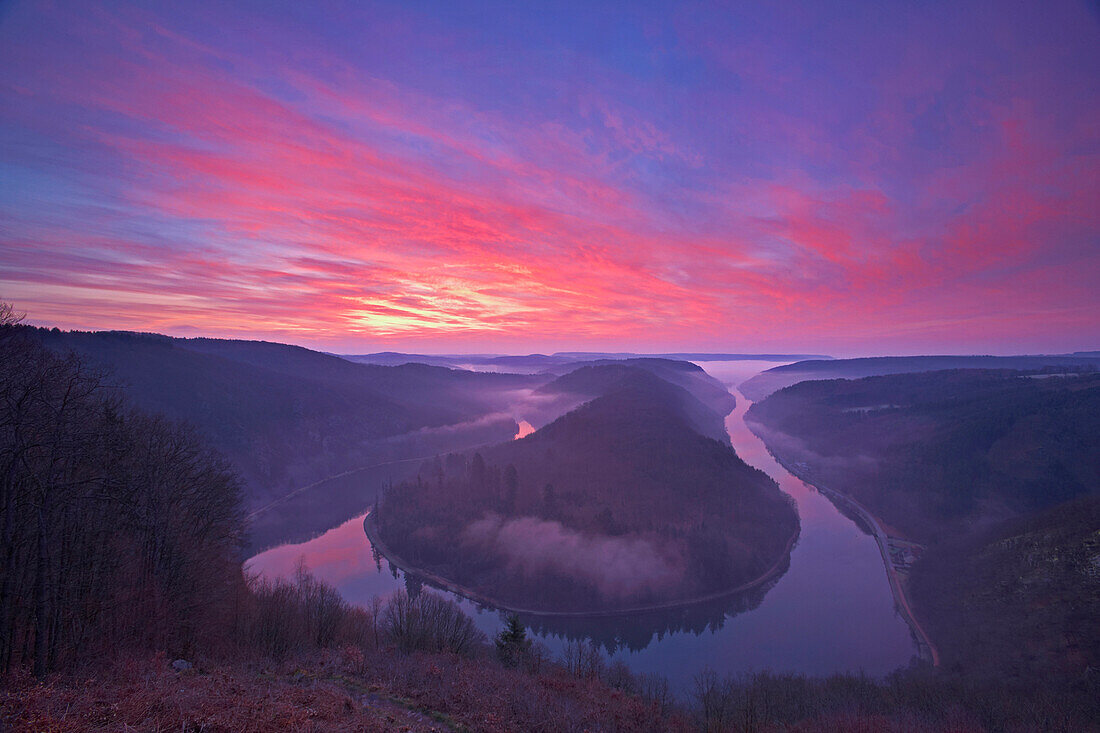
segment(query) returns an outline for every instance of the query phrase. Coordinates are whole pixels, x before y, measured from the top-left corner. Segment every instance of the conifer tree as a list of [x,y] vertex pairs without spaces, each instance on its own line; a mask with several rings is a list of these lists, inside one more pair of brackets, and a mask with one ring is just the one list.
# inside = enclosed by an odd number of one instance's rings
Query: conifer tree
[[519,666],[527,657],[532,645],[531,640],[527,638],[526,629],[517,615],[512,614],[508,617],[505,628],[497,635],[495,640],[499,659],[506,666],[512,667]]

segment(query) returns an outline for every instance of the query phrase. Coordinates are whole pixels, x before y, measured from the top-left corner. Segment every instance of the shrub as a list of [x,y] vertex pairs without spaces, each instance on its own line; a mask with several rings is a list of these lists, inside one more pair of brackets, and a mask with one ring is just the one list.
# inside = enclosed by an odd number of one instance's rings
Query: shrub
[[500,632],[495,640],[498,658],[504,665],[509,667],[526,666],[527,660],[531,650],[532,642],[527,638],[526,629],[521,622],[518,616],[511,614],[508,619],[505,629]]
[[604,662],[602,653],[598,645],[594,641],[588,640],[586,641],[570,641],[566,646],[563,652],[562,664],[572,676],[584,679],[598,678],[603,670]]
[[431,592],[422,591],[414,597],[403,591],[399,591],[390,598],[383,611],[382,626],[385,634],[404,652],[420,651],[449,652],[470,657],[484,648],[488,639],[461,610],[456,603]]
[[249,594],[242,602],[237,621],[237,638],[247,647],[265,656],[279,660],[300,651],[341,647],[366,647],[374,645],[374,620],[368,611],[348,604],[335,589],[312,576],[304,566],[300,566],[291,581],[282,580],[270,581],[255,579],[250,583]]

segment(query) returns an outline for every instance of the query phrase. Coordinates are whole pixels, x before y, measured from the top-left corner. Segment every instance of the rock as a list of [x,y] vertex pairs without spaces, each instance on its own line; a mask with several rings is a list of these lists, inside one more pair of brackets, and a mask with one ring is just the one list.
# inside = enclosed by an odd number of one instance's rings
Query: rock
[[178,672],[183,672],[192,669],[193,665],[189,662],[182,659],[178,659],[173,661],[171,665],[174,670]]

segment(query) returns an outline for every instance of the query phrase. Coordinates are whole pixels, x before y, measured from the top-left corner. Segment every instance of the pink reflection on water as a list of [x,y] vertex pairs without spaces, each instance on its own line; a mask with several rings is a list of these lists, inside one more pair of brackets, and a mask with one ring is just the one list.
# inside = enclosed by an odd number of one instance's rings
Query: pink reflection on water
[[518,423],[518,431],[514,437],[515,441],[527,436],[535,432],[535,428],[530,423],[525,420],[520,420]]
[[250,572],[259,573],[268,580],[292,577],[297,567],[300,559],[304,558],[305,564],[316,577],[333,585],[357,575],[376,570],[369,543],[363,529],[364,514],[353,518],[315,538],[303,543],[282,545],[257,554],[246,563]]
[[743,417],[752,403],[737,390],[741,383],[761,372],[791,362],[747,361],[731,361],[727,362],[697,361],[697,365],[703,368],[708,374],[724,384],[736,398],[738,407],[726,417],[726,428],[738,455],[744,462],[763,471],[776,480],[781,490],[791,496],[796,502],[800,519],[804,525],[810,522],[839,522],[846,525],[847,520],[840,516],[831,505],[823,501],[815,501],[810,497],[818,495],[815,490],[782,468],[769,453],[763,441],[752,432]]

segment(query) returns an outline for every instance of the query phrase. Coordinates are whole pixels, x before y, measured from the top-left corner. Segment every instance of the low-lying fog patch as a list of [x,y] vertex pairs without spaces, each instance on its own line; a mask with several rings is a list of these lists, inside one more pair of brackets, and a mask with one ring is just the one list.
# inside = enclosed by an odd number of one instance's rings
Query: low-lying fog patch
[[589,582],[608,598],[620,599],[669,589],[677,585],[684,577],[683,558],[662,553],[651,541],[641,538],[582,534],[557,522],[530,516],[508,519],[490,512],[481,519],[470,523],[463,532],[462,539],[467,545],[496,553],[507,562],[509,569],[531,575],[547,572],[563,573]]
[[500,407],[515,415],[521,414],[536,428],[542,427],[591,398],[572,394],[555,392],[545,393],[533,388],[522,388],[500,392]]
[[513,415],[504,411],[486,414],[472,420],[438,426],[431,426],[419,428],[387,439],[391,441],[411,437],[442,436],[451,435],[466,431],[492,426],[500,423],[515,422]]
[[787,457],[797,456],[801,460],[810,463],[819,468],[834,469],[866,470],[876,467],[879,462],[875,457],[862,453],[854,456],[822,455],[811,449],[805,441],[798,437],[779,430],[771,429],[758,420],[746,417],[746,422],[751,424],[752,431],[771,449]]

